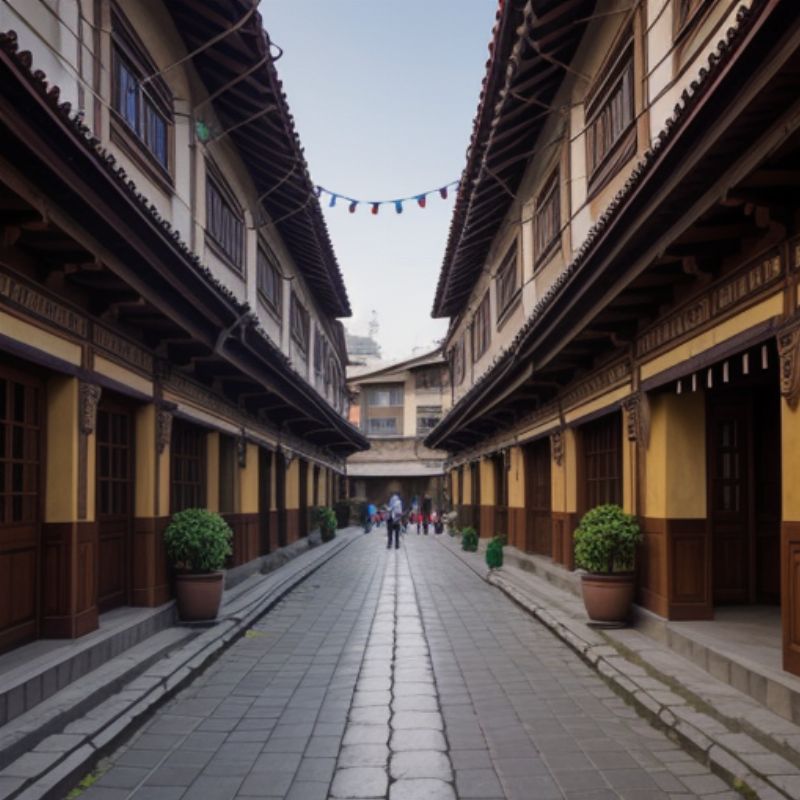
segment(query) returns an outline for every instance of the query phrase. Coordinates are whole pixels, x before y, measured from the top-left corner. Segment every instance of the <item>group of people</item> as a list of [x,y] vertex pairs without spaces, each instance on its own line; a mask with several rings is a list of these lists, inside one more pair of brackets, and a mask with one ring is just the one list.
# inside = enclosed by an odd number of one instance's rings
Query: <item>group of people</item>
[[405,533],[409,524],[415,524],[418,536],[422,533],[428,535],[430,526],[433,526],[434,532],[438,534],[444,531],[444,523],[441,514],[433,508],[431,498],[426,495],[422,499],[421,504],[415,496],[410,509],[406,510],[402,499],[398,493],[394,491],[382,509],[378,509],[373,503],[366,504],[364,524],[365,532],[370,532],[372,525],[379,527],[386,521],[388,537],[387,549],[391,548],[394,541],[394,548],[399,548],[399,539],[401,531]]

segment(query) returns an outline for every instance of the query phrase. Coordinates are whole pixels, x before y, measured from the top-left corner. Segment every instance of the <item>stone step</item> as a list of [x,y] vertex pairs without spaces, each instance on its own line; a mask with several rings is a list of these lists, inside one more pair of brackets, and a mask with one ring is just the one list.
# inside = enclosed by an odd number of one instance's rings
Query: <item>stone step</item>
[[101,615],[99,629],[76,640],[38,640],[0,656],[0,726],[4,726],[79,679],[153,635],[170,627],[175,621],[175,603],[171,601],[157,608],[142,608],[124,607]]
[[47,738],[60,733],[71,723],[102,703],[148,669],[154,663],[195,635],[192,630],[182,627],[172,627],[155,634],[80,677],[23,713],[17,716],[0,728],[0,771],[28,751],[33,751]]

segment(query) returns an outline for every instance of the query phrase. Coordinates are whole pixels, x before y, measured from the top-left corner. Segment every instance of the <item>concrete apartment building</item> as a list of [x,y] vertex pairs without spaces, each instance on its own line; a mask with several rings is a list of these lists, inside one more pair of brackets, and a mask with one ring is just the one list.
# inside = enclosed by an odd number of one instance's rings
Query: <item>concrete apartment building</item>
[[0,5],[0,512],[0,652],[41,637],[78,637],[97,628],[100,615],[123,606],[164,604],[171,592],[161,535],[172,511],[199,505],[223,513],[235,532],[232,566],[241,566],[308,533],[311,507],[332,502],[349,453],[367,447],[366,438],[347,421],[344,333],[338,318],[350,315],[348,299],[260,17],[250,0],[222,4],[169,0],[148,2],[11,0]]
[[352,366],[348,368],[348,389],[351,395],[350,419],[370,441],[370,450],[352,454],[346,462],[350,497],[365,499],[380,505],[396,490],[408,504],[415,497],[429,496],[437,508],[443,508],[448,502],[444,480],[444,460],[446,453],[426,447],[422,441],[451,406],[451,393],[447,364],[440,349],[408,360],[377,368]]
[[463,520],[476,523],[483,537],[505,532],[518,548],[548,557],[568,570],[573,567],[572,533],[582,513],[599,503],[617,502],[638,516],[645,534],[638,565],[638,604],[658,617],[674,620],[711,620],[722,607],[760,608],[786,669],[800,675],[800,570],[800,494],[797,490],[800,446],[800,324],[799,301],[800,233],[795,186],[800,139],[796,88],[800,53],[800,21],[796,3],[777,0],[675,0],[558,2],[510,0],[500,5],[489,60],[434,304],[434,316],[452,318],[445,348],[451,367],[455,404],[424,440],[429,447],[447,449],[453,496]]

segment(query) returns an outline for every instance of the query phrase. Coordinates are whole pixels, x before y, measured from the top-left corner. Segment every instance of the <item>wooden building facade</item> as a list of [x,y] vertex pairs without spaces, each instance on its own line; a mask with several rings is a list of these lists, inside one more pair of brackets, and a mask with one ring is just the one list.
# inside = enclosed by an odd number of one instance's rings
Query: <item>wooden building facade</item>
[[454,406],[425,442],[448,450],[452,492],[465,520],[478,524],[482,537],[505,532],[512,544],[573,569],[572,534],[581,515],[596,504],[614,502],[638,516],[645,535],[638,561],[638,603],[672,620],[711,619],[722,604],[773,604],[782,611],[784,668],[800,675],[800,494],[796,488],[800,472],[800,217],[794,189],[800,155],[800,21],[795,4],[778,0],[684,2],[680,0],[555,2],[510,0],[499,7],[492,50],[434,305],[434,315],[452,318],[446,345],[453,375]]
[[158,605],[170,599],[170,575],[161,537],[172,512],[197,505],[221,512],[235,531],[231,567],[245,564],[309,533],[312,507],[333,502],[348,454],[368,446],[365,437],[347,421],[344,335],[338,317],[350,315],[348,299],[259,16],[250,2],[200,4],[175,0],[144,4],[78,0],[59,4],[7,2],[0,13],[0,386],[0,652],[39,637],[77,637],[97,628],[99,614],[122,605]]

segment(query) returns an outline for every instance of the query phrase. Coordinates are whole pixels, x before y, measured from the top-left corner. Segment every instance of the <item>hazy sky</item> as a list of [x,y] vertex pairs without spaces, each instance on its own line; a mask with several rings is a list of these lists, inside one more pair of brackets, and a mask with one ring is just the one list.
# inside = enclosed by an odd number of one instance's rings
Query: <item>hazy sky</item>
[[[261,0],[260,10],[271,39],[285,51],[277,64],[315,183],[353,197],[376,200],[413,195],[460,178],[483,77],[497,0],[304,0]],[[424,210],[409,202],[400,216],[389,206],[382,206],[376,218],[364,204],[352,215],[341,200],[334,209],[322,204],[353,309],[353,318],[343,321],[351,333],[366,334],[372,309],[378,311],[379,339],[385,359],[409,356],[415,347],[427,347],[445,334],[447,321],[431,319],[430,312],[452,212],[452,189],[447,202],[431,195]]]

